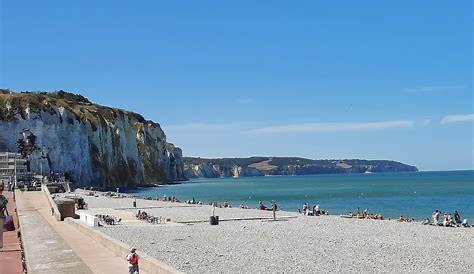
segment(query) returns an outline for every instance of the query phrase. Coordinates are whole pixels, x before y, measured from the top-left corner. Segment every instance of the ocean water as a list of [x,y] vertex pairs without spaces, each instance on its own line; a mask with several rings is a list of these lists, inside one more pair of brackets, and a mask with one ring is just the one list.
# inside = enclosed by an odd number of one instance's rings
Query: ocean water
[[474,223],[474,171],[447,171],[439,172],[388,173],[319,175],[311,176],[279,176],[215,179],[197,179],[177,185],[140,189],[133,191],[134,195],[145,197],[175,196],[181,200],[194,199],[208,203],[214,201],[219,202],[228,201],[235,207],[245,204],[255,208],[261,199],[268,207],[274,199],[282,210],[295,211],[306,202],[312,205],[319,203],[322,209],[328,210],[330,214],[337,214],[346,213],[350,211],[354,212],[358,207],[362,210],[367,209],[371,212],[380,213],[387,217],[397,218],[401,215],[419,219],[429,217],[435,209],[447,212],[459,211],[462,218],[467,218]]

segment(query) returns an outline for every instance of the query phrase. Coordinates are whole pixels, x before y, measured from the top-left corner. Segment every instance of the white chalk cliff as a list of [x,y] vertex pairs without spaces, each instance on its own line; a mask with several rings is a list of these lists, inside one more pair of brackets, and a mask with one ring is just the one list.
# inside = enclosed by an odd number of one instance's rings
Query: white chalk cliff
[[158,123],[144,119],[140,114],[94,104],[82,96],[64,92],[46,93],[14,93],[7,90],[0,90],[0,151],[4,150],[16,152],[20,150],[28,160],[31,171],[39,174],[42,168],[45,175],[51,171],[65,173],[78,185],[108,187],[129,186],[185,180],[181,150],[166,141],[166,136]]

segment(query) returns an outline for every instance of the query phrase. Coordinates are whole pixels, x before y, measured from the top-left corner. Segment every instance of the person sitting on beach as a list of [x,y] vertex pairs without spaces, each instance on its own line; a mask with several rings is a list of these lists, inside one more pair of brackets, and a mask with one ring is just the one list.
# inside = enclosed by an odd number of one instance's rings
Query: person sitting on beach
[[455,210],[454,216],[454,220],[455,224],[461,224],[462,220],[461,222],[461,219],[460,215],[457,210]]
[[259,209],[262,210],[266,210],[266,207],[260,199],[259,204]]
[[321,213],[320,206],[321,205],[317,204],[316,205],[314,208],[314,214],[315,216],[319,216]]
[[464,219],[461,224],[463,227],[470,227],[467,219]]
[[448,220],[448,221],[450,225],[454,225],[455,223],[451,214],[449,212],[448,214],[448,218],[447,216]]
[[306,214],[307,208],[308,210],[308,204],[306,203],[304,203],[302,211]]
[[430,222],[429,218],[427,218],[421,223],[424,225],[429,225],[430,223]]
[[449,219],[447,214],[444,214],[443,226],[448,227],[452,226],[451,225],[451,223]]
[[406,220],[402,214],[398,220],[399,222],[403,222],[407,221],[407,218]]

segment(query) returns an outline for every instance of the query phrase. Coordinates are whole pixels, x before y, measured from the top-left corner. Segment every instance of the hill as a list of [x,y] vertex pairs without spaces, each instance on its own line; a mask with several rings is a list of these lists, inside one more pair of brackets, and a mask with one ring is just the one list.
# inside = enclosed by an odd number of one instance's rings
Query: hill
[[419,171],[416,167],[394,161],[386,160],[366,160],[354,159],[332,160],[316,160],[294,157],[266,157],[232,158],[208,159],[202,158],[184,157],[184,169],[185,173],[188,178],[207,178],[230,177],[253,176],[284,175],[312,175],[321,174],[344,173],[388,172],[410,172]]

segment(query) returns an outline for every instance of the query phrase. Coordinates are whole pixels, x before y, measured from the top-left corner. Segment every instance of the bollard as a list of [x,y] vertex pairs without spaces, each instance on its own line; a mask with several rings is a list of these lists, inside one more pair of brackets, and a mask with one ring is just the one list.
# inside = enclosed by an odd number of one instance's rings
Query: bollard
[[276,214],[277,206],[275,202],[276,201],[272,201],[272,206],[273,216],[273,220],[276,221]]
[[210,216],[210,221],[209,219],[210,225],[218,225],[219,223],[219,216],[215,216],[215,209],[216,203],[213,203],[212,212],[212,216]]

